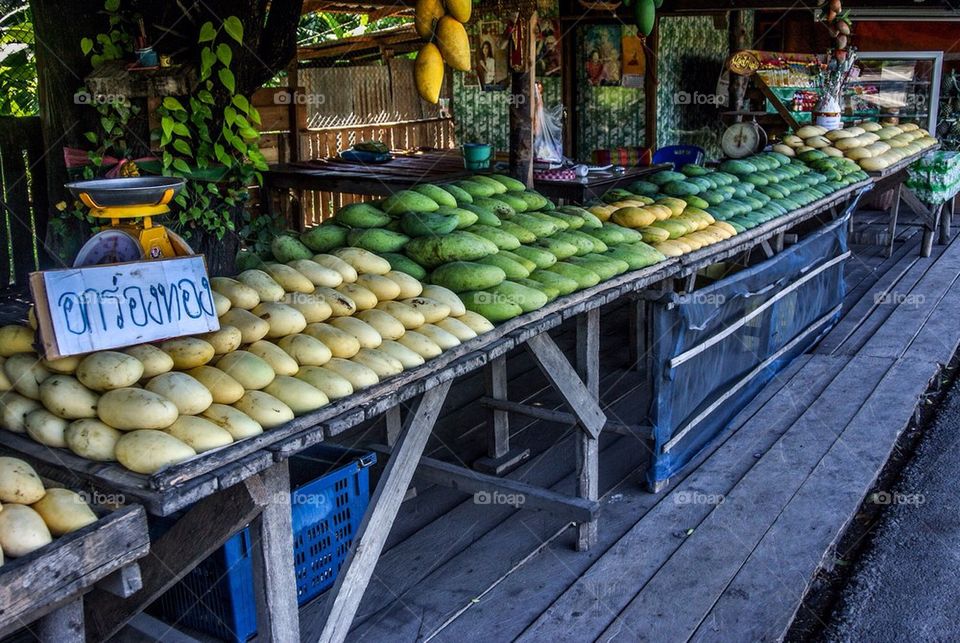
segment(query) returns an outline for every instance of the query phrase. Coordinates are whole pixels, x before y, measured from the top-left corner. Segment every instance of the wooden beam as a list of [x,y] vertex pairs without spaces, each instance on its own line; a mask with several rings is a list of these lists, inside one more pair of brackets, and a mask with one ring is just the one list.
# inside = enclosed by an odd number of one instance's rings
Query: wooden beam
[[[594,308],[577,316],[576,337],[577,341],[576,366],[578,375],[592,398],[599,404],[599,392],[600,370],[599,360],[600,338],[600,308]],[[591,435],[585,430],[581,430],[577,443],[578,495],[586,501],[596,502],[599,496],[599,453],[598,436]],[[596,517],[587,520],[579,521],[576,550],[587,551],[597,542],[598,534]]]
[[[594,520],[599,511],[599,504],[596,499],[590,500],[566,495],[508,478],[502,478],[478,472],[453,464],[427,457],[421,457],[416,473],[416,479],[454,489],[473,496],[477,504],[505,504],[518,509],[529,509],[548,512],[561,518],[575,522],[586,522]],[[390,450],[375,444],[372,449],[389,454]]]
[[142,587],[142,578],[138,564],[134,563],[122,568],[114,572],[97,583],[97,587],[120,598],[126,598],[139,591]]
[[597,402],[590,394],[586,387],[559,348],[546,332],[527,339],[525,346],[553,387],[560,393],[580,424],[595,439],[603,429],[606,419]]
[[[543,421],[569,426],[574,426],[579,420],[571,413],[563,411],[505,400],[499,400],[487,397],[481,397],[478,401],[482,405],[511,413],[515,413]],[[622,435],[646,439],[650,438],[650,426],[634,424],[627,424],[620,422],[607,420],[603,430]]]
[[426,391],[408,415],[402,432],[373,493],[366,513],[356,533],[349,553],[331,590],[321,618],[325,625],[318,641],[324,643],[339,643],[345,640],[407,489],[411,481],[452,382],[448,380]]
[[[491,409],[487,417],[487,457],[495,459],[504,456],[509,450],[509,416],[507,412],[496,407],[487,406]],[[491,360],[484,368],[483,374],[486,397],[497,400],[508,400],[508,385],[506,363],[506,355],[501,355]]]
[[657,125],[659,80],[658,79],[659,39],[659,28],[660,20],[658,14],[651,33],[645,40],[645,48],[646,62],[644,84],[645,102],[644,106],[645,112],[645,137],[644,146],[656,150],[658,131]]
[[536,52],[537,12],[533,12],[525,22],[521,16],[519,21],[525,31],[527,50],[525,54],[525,68],[520,71],[514,71],[511,75],[511,88],[512,98],[509,110],[510,121],[509,154],[510,173],[516,178],[522,181],[529,187],[533,188],[534,134],[533,122],[535,108]]
[[85,602],[86,627],[88,640],[101,641],[109,639],[129,620],[152,603],[190,571],[256,517],[267,500],[263,485],[258,476],[254,476],[243,483],[235,485],[220,493],[208,496],[196,504],[161,537],[152,543],[150,554],[140,561],[143,589],[127,599],[119,599],[112,593],[96,588],[87,595]]
[[292,643],[299,641],[299,620],[297,584],[295,574],[294,547],[290,492],[289,460],[283,460],[260,474],[267,501],[260,513],[251,524],[253,575],[257,617],[257,640],[267,642],[288,641]]

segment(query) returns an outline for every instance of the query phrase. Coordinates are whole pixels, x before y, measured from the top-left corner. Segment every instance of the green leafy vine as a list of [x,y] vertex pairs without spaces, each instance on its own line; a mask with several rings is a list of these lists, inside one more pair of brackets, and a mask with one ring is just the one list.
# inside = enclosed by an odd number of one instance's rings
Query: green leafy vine
[[[261,172],[268,167],[258,145],[260,116],[247,97],[237,92],[234,48],[243,44],[243,24],[237,16],[230,16],[218,27],[208,21],[201,26],[199,37],[199,83],[190,95],[181,97],[166,96],[155,112],[161,127],[150,133],[165,175],[185,177],[186,185],[174,200],[178,204],[179,228],[188,234],[195,229],[204,230],[219,239],[229,232],[236,232],[258,250],[264,249],[279,230],[280,223],[267,217],[252,217],[245,205],[249,198],[248,187],[262,184]],[[94,148],[87,151],[88,164],[81,169],[84,179],[103,175],[105,156],[127,159],[134,155],[126,137],[130,121],[141,112],[141,108],[122,97],[93,97],[81,89],[87,100],[98,112],[98,128],[83,135]],[[104,5],[110,28],[108,32],[81,39],[81,48],[95,69],[108,61],[129,59],[133,54],[133,40],[130,34],[136,23],[136,16],[120,12],[120,0],[106,0]],[[92,222],[81,207],[69,209],[65,203],[57,205],[63,212]]]
[[[183,102],[173,97],[166,97],[157,111],[160,120],[159,145],[165,174],[191,178],[199,171],[222,170],[222,177],[207,181],[191,180],[175,200],[181,206],[180,220],[183,225],[198,225],[220,237],[236,228],[233,221],[218,205],[235,212],[248,198],[248,186],[262,183],[261,171],[268,167],[258,146],[260,115],[245,96],[236,92],[236,81],[232,66],[234,59],[233,44],[240,45],[243,41],[243,25],[237,17],[229,16],[218,29],[209,21],[202,25],[198,41],[201,45],[198,89]],[[268,243],[275,226],[271,221],[252,218],[243,210],[240,235],[250,239],[258,246]]]

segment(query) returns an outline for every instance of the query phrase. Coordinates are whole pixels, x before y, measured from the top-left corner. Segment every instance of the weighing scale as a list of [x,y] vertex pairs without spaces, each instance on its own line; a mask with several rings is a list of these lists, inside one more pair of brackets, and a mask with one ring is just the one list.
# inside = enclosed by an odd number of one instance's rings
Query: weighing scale
[[721,141],[722,151],[730,158],[735,159],[747,157],[764,149],[767,143],[767,137],[765,131],[755,120],[732,123],[724,132]]
[[184,186],[184,179],[169,177],[129,177],[131,178],[98,179],[69,183],[64,186],[88,208],[94,218],[109,220],[109,225],[86,242],[74,262],[74,267],[176,257],[194,254],[191,248],[180,236],[161,225],[154,224],[152,217],[170,212],[168,204]]

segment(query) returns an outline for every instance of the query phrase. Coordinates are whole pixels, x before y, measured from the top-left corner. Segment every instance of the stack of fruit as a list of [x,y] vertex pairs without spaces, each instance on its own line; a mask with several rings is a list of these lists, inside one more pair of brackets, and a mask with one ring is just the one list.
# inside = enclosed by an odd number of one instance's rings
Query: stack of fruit
[[783,143],[775,146],[774,150],[790,156],[796,155],[803,159],[805,154],[815,150],[825,157],[847,158],[858,163],[861,168],[867,171],[881,171],[908,157],[919,153],[937,144],[937,140],[925,130],[912,123],[884,126],[875,122],[864,122],[857,126],[829,131],[819,126],[803,126],[795,134],[784,137]]
[[301,242],[317,251],[343,243],[375,252],[389,261],[392,268],[457,292],[467,309],[498,323],[536,309],[557,298],[622,273],[661,261],[666,257],[642,242],[642,236],[628,228],[602,221],[583,209],[571,206],[557,209],[549,200],[512,178],[500,175],[478,175],[444,186],[426,184],[397,193],[381,202],[349,205],[338,212],[332,220],[301,235]]
[[639,231],[644,242],[650,243],[653,250],[668,257],[679,256],[728,238],[736,234],[736,230],[730,225],[717,221],[699,206],[707,204],[692,194],[685,199],[669,196],[659,196],[661,188],[677,193],[679,183],[686,183],[687,176],[679,172],[665,171],[651,176],[649,181],[637,181],[630,188],[644,194],[635,195],[627,190],[613,190],[604,195],[604,199],[612,203],[591,206],[590,211],[602,219],[609,218],[612,222]]
[[775,152],[757,154],[742,160],[727,160],[716,169],[695,165],[685,165],[678,171],[661,171],[624,189],[612,190],[603,197],[612,205],[598,205],[590,208],[594,213],[639,229],[647,241],[668,256],[676,256],[711,244],[807,205],[866,178],[866,174],[852,161],[842,158],[830,158],[813,149],[794,159]]
[[[0,328],[0,419],[6,429],[25,434],[47,446],[68,448],[79,456],[98,461],[117,461],[135,472],[150,473],[198,454],[258,434],[418,364],[493,327],[484,317],[466,311],[456,294],[440,286],[425,287],[410,275],[392,270],[388,261],[359,248],[339,248],[333,252],[245,270],[235,277],[211,279],[221,329],[213,333],[50,361],[36,355],[34,331],[25,325]],[[288,236],[274,243],[278,255],[303,246]]]
[[437,103],[443,82],[444,70],[444,61],[456,70],[467,71],[471,70],[469,41],[464,25],[469,21],[472,9],[472,0],[417,0],[415,7],[415,28],[419,36],[428,42],[418,52],[414,68],[416,86],[421,97],[431,103]]
[[97,517],[87,503],[78,493],[62,488],[45,488],[44,483],[29,464],[19,459],[10,457],[0,457],[0,519],[0,566],[4,561],[4,557],[16,558],[24,556],[52,542],[54,537],[60,537],[96,522]]

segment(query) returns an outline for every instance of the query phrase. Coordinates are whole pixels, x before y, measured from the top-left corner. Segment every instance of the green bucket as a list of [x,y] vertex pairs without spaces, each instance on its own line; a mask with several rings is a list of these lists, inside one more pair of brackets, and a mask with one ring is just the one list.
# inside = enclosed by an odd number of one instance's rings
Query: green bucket
[[462,152],[466,169],[474,170],[485,169],[489,168],[492,151],[491,145],[480,143],[467,143],[462,146]]

